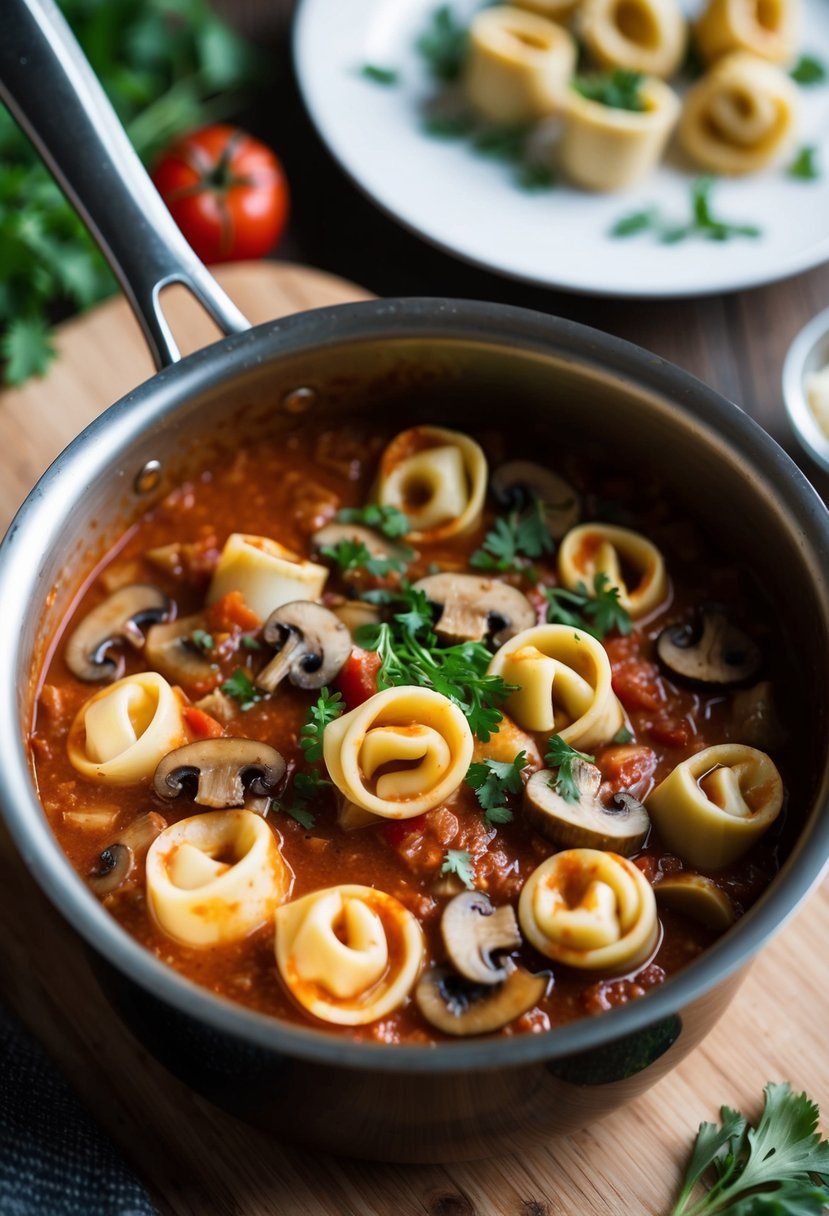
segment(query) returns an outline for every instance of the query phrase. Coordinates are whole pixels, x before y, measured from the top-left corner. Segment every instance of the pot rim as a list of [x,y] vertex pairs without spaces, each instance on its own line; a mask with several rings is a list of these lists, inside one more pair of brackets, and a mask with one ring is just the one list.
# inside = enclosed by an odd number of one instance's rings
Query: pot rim
[[[822,572],[829,567],[829,516],[819,496],[792,460],[752,418],[689,373],[631,343],[571,321],[510,306],[468,301],[420,298],[375,300],[333,306],[266,323],[203,348],[155,376],[118,401],[85,429],[45,472],[19,509],[0,548],[0,601],[4,606],[4,628],[0,633],[0,721],[17,723],[16,645],[28,607],[27,586],[35,580],[41,539],[54,526],[55,510],[89,480],[108,451],[137,437],[158,419],[206,389],[237,379],[263,362],[347,343],[431,339],[439,343],[487,342],[594,367],[672,402],[674,409],[736,453],[785,509],[817,585],[823,584],[820,606],[825,630],[829,634],[829,583]],[[90,892],[62,852],[35,794],[23,739],[15,733],[0,769],[0,807],[17,847],[38,884],[74,929],[103,957],[156,997],[219,1031],[293,1057],[350,1068],[402,1073],[436,1073],[516,1067],[600,1048],[672,1016],[744,966],[796,910],[829,866],[829,744],[825,724],[816,752],[823,760],[823,774],[809,821],[771,887],[735,927],[694,962],[643,998],[593,1018],[586,1017],[544,1033],[425,1045],[372,1043],[281,1021],[209,993],[160,961],[127,933]]]

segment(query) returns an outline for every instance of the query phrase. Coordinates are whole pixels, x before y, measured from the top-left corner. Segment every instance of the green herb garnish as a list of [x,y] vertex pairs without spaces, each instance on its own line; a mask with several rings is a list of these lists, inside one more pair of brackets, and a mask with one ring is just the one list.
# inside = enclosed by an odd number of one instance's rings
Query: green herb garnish
[[508,126],[485,126],[477,131],[472,142],[473,149],[480,155],[507,162],[516,162],[521,160],[524,155],[526,139],[531,129],[525,124]]
[[676,244],[693,237],[710,240],[725,241],[736,237],[755,238],[761,236],[761,230],[753,225],[721,220],[714,216],[711,206],[711,192],[716,180],[709,176],[696,178],[691,184],[691,203],[692,217],[689,223],[678,224],[668,220],[654,207],[649,207],[620,218],[609,230],[609,235],[616,238],[625,238],[648,232],[653,234],[662,244]]
[[534,495],[523,509],[511,512],[507,517],[497,517],[491,530],[486,534],[482,548],[472,554],[469,563],[473,568],[495,570],[502,572],[522,572],[527,568],[524,559],[534,559],[553,552],[554,545],[546,523],[544,504]]
[[343,713],[345,707],[340,692],[332,692],[327,688],[322,688],[316,703],[309,708],[307,719],[300,731],[300,745],[308,762],[317,762],[323,758],[323,735],[326,727]]
[[404,572],[408,561],[405,555],[384,557],[374,556],[364,542],[344,539],[335,546],[323,546],[320,551],[321,555],[337,563],[343,572],[360,569],[364,569],[373,576],[382,578],[393,572]]
[[214,647],[214,640],[211,634],[201,628],[194,628],[191,633],[191,641],[198,649],[206,653],[212,651]]
[[622,727],[612,739],[611,742],[617,745],[621,745],[630,743],[634,737],[631,731],[626,727]]
[[597,572],[594,576],[592,594],[582,582],[572,591],[559,587],[543,589],[548,603],[547,612],[547,622],[567,625],[588,633],[601,640],[614,629],[623,635],[630,634],[632,627],[632,622],[629,614],[619,602],[619,589],[611,584],[605,572]]
[[646,108],[641,93],[641,88],[645,78],[642,73],[625,69],[617,69],[607,73],[595,73],[575,77],[572,82],[573,89],[586,99],[594,101],[611,108],[641,113]]
[[422,120],[421,129],[428,135],[441,139],[458,139],[469,135],[476,126],[475,119],[470,115],[464,112],[455,114],[427,113]]
[[512,811],[506,804],[507,795],[521,793],[523,787],[521,772],[527,765],[526,753],[522,751],[510,762],[503,762],[490,759],[470,765],[466,778],[467,784],[475,791],[479,803],[485,813],[485,818],[488,824],[509,822],[513,817]]
[[503,715],[497,706],[514,688],[498,676],[486,674],[492,654],[482,642],[470,642],[441,647],[432,629],[433,618],[431,606],[425,593],[404,583],[397,598],[404,610],[394,614],[389,622],[361,625],[356,632],[357,645],[377,652],[382,660],[377,679],[379,689],[404,685],[428,686],[445,695],[463,710],[474,734],[485,742],[497,729]]
[[551,768],[558,769],[557,773],[550,783],[566,802],[577,802],[580,798],[580,792],[574,776],[573,770],[576,760],[592,764],[596,757],[575,750],[558,735],[553,735],[548,742],[548,749],[545,755],[545,763]]
[[787,172],[790,177],[806,181],[820,180],[821,174],[817,161],[817,148],[813,145],[806,145],[801,148],[794,160],[789,166]]
[[557,175],[552,168],[537,162],[528,162],[516,169],[515,184],[525,191],[539,191],[554,188],[557,184]]
[[417,50],[423,58],[430,73],[436,79],[446,83],[458,80],[466,54],[468,39],[468,30],[454,15],[449,5],[443,5],[432,13],[429,26],[418,38],[415,45]]
[[360,75],[364,78],[378,84],[388,86],[396,84],[399,79],[399,74],[397,70],[370,63],[365,63],[360,68]]
[[[820,1216],[829,1204],[829,1143],[817,1132],[819,1109],[804,1093],[794,1095],[788,1083],[770,1083],[764,1088],[764,1110],[755,1128],[740,1113],[722,1106],[720,1125],[702,1122],[678,1201],[670,1216]],[[694,1202],[691,1198],[707,1173],[713,1179],[706,1193]]]
[[241,646],[248,651],[257,651],[261,649],[261,642],[257,639],[250,635],[243,635],[240,640]]
[[239,667],[221,686],[221,691],[239,702],[241,711],[247,711],[256,703],[264,699],[266,693],[254,685],[246,671]]
[[825,82],[829,76],[826,66],[822,61],[811,55],[802,55],[790,73],[791,78],[799,84],[808,86]]
[[466,888],[471,890],[475,888],[473,863],[471,854],[466,851],[448,849],[440,871],[441,875],[454,874],[459,878]]
[[403,536],[410,531],[411,525],[406,515],[393,506],[369,504],[358,508],[344,508],[337,512],[336,522],[359,525],[374,529],[390,539],[396,539]]
[[295,772],[289,791],[279,800],[272,800],[271,806],[272,811],[286,813],[308,831],[315,826],[316,815],[308,809],[309,804],[315,800],[323,790],[331,787],[331,783],[314,770],[307,772]]

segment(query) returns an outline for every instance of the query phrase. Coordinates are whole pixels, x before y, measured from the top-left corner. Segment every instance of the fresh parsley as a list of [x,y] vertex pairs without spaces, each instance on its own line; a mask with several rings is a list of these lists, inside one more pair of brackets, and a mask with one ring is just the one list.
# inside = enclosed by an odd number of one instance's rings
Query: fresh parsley
[[389,621],[359,626],[355,639],[360,646],[378,653],[382,662],[377,676],[379,688],[406,685],[431,687],[449,698],[464,712],[473,733],[485,742],[497,729],[502,717],[499,704],[515,688],[498,676],[486,673],[492,654],[482,642],[469,642],[441,647],[432,629],[433,620],[432,609],[425,593],[404,583],[398,597],[398,605],[404,610],[394,613]]
[[256,703],[262,701],[266,695],[264,691],[256,687],[245,670],[238,667],[233,673],[221,686],[221,691],[239,702],[241,711],[247,711]]
[[299,771],[295,773],[289,789],[281,800],[272,800],[271,809],[287,814],[307,830],[314,828],[316,816],[309,808],[309,804],[316,800],[322,791],[331,787],[331,783],[314,770],[307,772]]
[[476,122],[473,116],[466,112],[445,113],[429,111],[424,115],[421,126],[424,133],[439,139],[459,139],[470,135],[476,127]]
[[300,731],[300,745],[308,762],[317,762],[323,758],[323,736],[325,728],[343,713],[345,707],[340,692],[332,692],[327,688],[322,688],[316,703],[309,708],[307,719]]
[[691,184],[691,220],[683,223],[677,223],[666,219],[656,207],[649,207],[621,217],[610,229],[610,236],[617,238],[626,238],[645,233],[652,233],[662,244],[676,244],[690,238],[724,241],[737,237],[758,238],[762,231],[754,225],[723,220],[716,217],[712,210],[711,195],[715,182],[714,177],[704,176],[695,179]]
[[467,784],[475,791],[479,803],[485,813],[485,819],[489,825],[508,822],[514,817],[512,811],[506,803],[507,796],[521,793],[523,787],[521,772],[527,765],[527,755],[522,750],[510,763],[489,759],[470,765],[466,778]]
[[399,73],[394,69],[371,63],[364,63],[360,69],[360,76],[375,83],[387,86],[395,85],[399,79]]
[[551,768],[558,769],[557,773],[550,783],[566,802],[577,802],[580,798],[580,792],[575,780],[573,769],[576,761],[591,763],[595,762],[595,757],[578,751],[565,742],[559,735],[553,735],[548,742],[548,749],[545,755],[545,762]]
[[630,743],[634,737],[631,731],[626,727],[622,727],[612,739],[611,743],[618,745],[622,745]]
[[521,510],[513,511],[505,517],[500,516],[495,519],[492,529],[485,536],[482,547],[473,553],[469,563],[473,568],[506,572],[522,572],[526,570],[526,559],[534,559],[553,552],[554,544],[547,527],[543,502],[534,495]]
[[642,97],[641,90],[645,77],[642,73],[625,69],[618,69],[607,73],[595,73],[575,77],[572,82],[573,89],[585,98],[611,108],[641,113],[645,108],[645,103]]
[[261,649],[261,641],[250,635],[243,635],[240,640],[240,643],[243,648],[249,651],[257,651]]
[[550,167],[537,161],[527,161],[517,169],[515,176],[515,184],[523,190],[530,192],[550,189],[556,186],[558,180],[556,172]]
[[383,557],[374,555],[364,542],[344,539],[335,546],[325,546],[320,549],[321,555],[335,562],[345,572],[360,569],[364,569],[374,576],[381,578],[392,572],[402,573],[406,568],[408,558],[404,555]]
[[205,653],[212,651],[214,647],[214,640],[212,635],[202,628],[194,628],[191,633],[191,641],[198,649]]
[[475,889],[473,861],[471,854],[466,851],[449,849],[446,853],[440,871],[441,875],[453,874],[457,876],[467,889]]
[[468,41],[468,31],[465,25],[458,21],[449,5],[443,5],[432,13],[429,25],[416,41],[415,47],[424,60],[430,75],[441,82],[448,83],[457,80],[460,75],[466,54]]
[[825,82],[829,76],[826,65],[819,59],[811,55],[802,55],[791,72],[790,77],[800,85],[808,86]]
[[547,603],[547,619],[549,623],[564,624],[588,633],[600,640],[613,630],[623,635],[630,634],[632,627],[631,617],[619,601],[619,589],[611,585],[608,576],[603,572],[595,572],[592,593],[584,583],[579,583],[576,589],[571,591],[561,587],[545,588],[544,593]]
[[410,523],[406,515],[395,507],[390,505],[369,504],[363,507],[341,509],[335,517],[336,522],[363,526],[376,530],[389,539],[400,538],[410,531]]
[[820,180],[821,172],[817,160],[817,148],[813,145],[806,145],[801,148],[793,161],[789,166],[787,172],[790,177],[805,181]]
[[[764,1110],[755,1128],[740,1113],[723,1106],[720,1112],[721,1124],[701,1123],[680,1195],[670,1216],[820,1216],[829,1204],[829,1142],[821,1138],[818,1128],[819,1108],[804,1093],[795,1094],[788,1083],[769,1083],[764,1090]],[[713,1179],[706,1192],[694,1202],[693,1196],[707,1175]]]

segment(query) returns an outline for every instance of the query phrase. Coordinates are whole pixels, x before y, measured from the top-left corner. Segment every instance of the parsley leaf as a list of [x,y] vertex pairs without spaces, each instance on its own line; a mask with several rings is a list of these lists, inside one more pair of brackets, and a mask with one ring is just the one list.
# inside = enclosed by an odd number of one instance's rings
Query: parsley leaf
[[311,762],[322,760],[323,735],[326,727],[343,713],[345,707],[341,693],[330,691],[327,687],[322,689],[316,703],[309,708],[307,719],[300,731],[300,744],[306,759]]
[[575,77],[572,82],[572,88],[585,98],[611,108],[637,112],[645,111],[645,103],[641,95],[641,87],[645,78],[642,73],[620,68],[608,73],[592,73],[588,75]]
[[436,79],[448,83],[459,78],[466,54],[468,39],[468,29],[456,19],[449,5],[443,5],[431,14],[430,24],[417,40],[415,46],[424,60],[431,75]]
[[244,669],[238,668],[233,673],[221,686],[221,691],[240,702],[240,710],[247,711],[256,703],[264,699],[266,693],[255,686]]
[[758,238],[762,231],[754,225],[721,220],[712,213],[711,194],[715,181],[714,177],[704,176],[693,180],[691,184],[691,221],[680,224],[668,220],[653,206],[622,217],[614,223],[608,232],[614,238],[626,238],[648,232],[653,234],[660,242],[667,245],[679,243],[690,238],[724,241],[737,237]]
[[[721,1126],[702,1123],[679,1197],[670,1216],[764,1216],[819,1216],[829,1204],[829,1141],[823,1140],[817,1130],[819,1112],[816,1104],[803,1093],[794,1095],[788,1083],[769,1083],[764,1090],[764,1110],[755,1128],[740,1114],[724,1106],[721,1110]],[[716,1176],[709,1190],[694,1203],[691,1197],[708,1170]]]
[[449,849],[446,853],[440,872],[442,875],[455,874],[461,881],[467,889],[475,889],[473,863],[471,854],[466,851]]
[[513,817],[512,811],[505,803],[508,794],[520,794],[523,787],[521,772],[527,765],[526,753],[522,750],[510,763],[489,759],[470,765],[466,778],[467,784],[475,791],[479,804],[485,812],[485,817],[488,824],[509,822]]
[[588,633],[600,640],[615,628],[621,635],[630,634],[632,627],[632,622],[629,614],[619,602],[619,589],[611,584],[605,572],[596,572],[593,581],[593,589],[590,593],[585,584],[580,582],[574,591],[558,587],[544,589],[544,594],[548,602],[547,619],[549,623],[564,624]]
[[633,733],[626,727],[622,727],[612,739],[611,743],[618,745],[629,744],[633,739]]
[[402,554],[398,557],[392,556],[386,557],[374,556],[364,542],[344,539],[335,546],[323,546],[320,551],[322,555],[337,563],[343,572],[363,568],[376,577],[384,577],[393,571],[399,573],[405,570],[408,559]]
[[315,814],[308,809],[308,804],[316,799],[322,790],[332,787],[331,783],[315,771],[305,772],[298,771],[294,775],[290,790],[291,800],[286,802],[288,792],[279,800],[272,800],[271,805],[272,810],[287,814],[307,830],[313,828],[316,820]]
[[806,145],[801,147],[796,157],[787,170],[788,176],[805,181],[812,181],[820,179],[821,173],[817,161],[817,148],[813,145]]
[[261,641],[250,635],[243,635],[240,640],[240,643],[243,648],[250,651],[257,651],[261,649]]
[[822,61],[811,55],[802,55],[790,73],[791,78],[799,84],[807,86],[825,82],[829,76],[826,66]]
[[554,545],[547,526],[543,502],[533,495],[527,505],[520,510],[510,512],[507,517],[500,516],[495,519],[492,529],[485,536],[482,548],[472,554],[469,563],[474,569],[485,569],[503,572],[523,572],[526,568],[525,558],[534,559],[553,552]]
[[383,535],[391,539],[395,539],[403,536],[410,531],[410,523],[406,515],[395,507],[390,505],[369,504],[359,508],[344,508],[338,511],[335,518],[338,523],[359,525],[375,529]]
[[399,73],[394,69],[371,63],[364,63],[360,69],[360,76],[375,83],[387,86],[396,84],[399,79]]
[[214,647],[214,640],[211,634],[202,628],[196,628],[192,630],[190,637],[193,643],[198,649],[206,653],[212,651]]
[[554,735],[549,739],[545,762],[551,768],[558,768],[558,773],[550,783],[566,802],[577,802],[580,798],[580,792],[575,780],[573,769],[576,761],[591,763],[595,762],[595,757],[575,750],[558,735]]

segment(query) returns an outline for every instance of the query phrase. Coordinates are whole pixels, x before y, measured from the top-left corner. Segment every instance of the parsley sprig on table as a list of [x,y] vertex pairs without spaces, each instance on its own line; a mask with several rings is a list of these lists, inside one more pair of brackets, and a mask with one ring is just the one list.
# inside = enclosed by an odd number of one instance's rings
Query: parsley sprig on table
[[548,602],[547,619],[549,623],[569,625],[602,640],[614,629],[624,636],[631,632],[632,626],[631,618],[619,601],[619,589],[610,584],[608,576],[600,571],[594,575],[592,595],[582,582],[572,591],[560,587],[544,588],[544,594]]
[[335,546],[323,546],[320,551],[321,555],[337,563],[344,573],[359,569],[364,569],[376,577],[381,578],[392,572],[402,573],[406,568],[410,550],[397,556],[375,556],[364,542],[344,539]]
[[646,108],[641,93],[641,88],[645,78],[642,73],[620,68],[611,72],[597,73],[575,77],[572,82],[572,88],[585,98],[609,107],[628,111],[641,112]]
[[307,719],[300,731],[300,745],[307,761],[314,763],[322,759],[323,736],[325,728],[343,713],[345,708],[341,692],[331,692],[327,687],[322,689],[317,700],[309,709]]
[[471,764],[466,776],[466,782],[475,791],[479,803],[484,811],[487,824],[492,825],[512,821],[513,813],[507,803],[507,795],[521,793],[523,787],[521,772],[527,765],[527,757],[525,751],[520,751],[511,762],[504,762],[491,759],[487,759],[480,763]]
[[474,734],[485,742],[497,729],[502,717],[499,704],[514,688],[498,676],[486,674],[492,654],[482,642],[469,642],[442,647],[432,629],[432,610],[425,592],[404,584],[399,594],[399,602],[404,610],[394,613],[388,622],[360,626],[355,635],[358,645],[378,653],[382,662],[377,677],[379,688],[408,685],[432,687],[453,701],[464,713]]
[[527,566],[527,559],[534,559],[553,552],[554,544],[547,527],[543,503],[534,495],[523,508],[496,518],[492,528],[485,536],[482,547],[473,553],[469,563],[473,568],[506,572],[523,572]]
[[556,735],[548,740],[548,749],[545,755],[545,762],[550,767],[558,770],[550,783],[566,802],[577,802],[581,798],[573,771],[576,760],[592,764],[596,757],[578,751],[565,742],[560,736]]
[[680,224],[666,219],[656,207],[650,207],[624,216],[614,224],[610,231],[610,235],[617,238],[625,238],[644,233],[651,233],[664,244],[675,244],[693,237],[718,241],[725,241],[736,237],[757,238],[762,232],[756,225],[722,220],[713,215],[711,195],[716,179],[710,176],[695,178],[691,185],[691,220]]
[[475,889],[473,861],[471,854],[466,851],[449,849],[446,853],[440,871],[441,875],[453,874],[457,876],[467,889]]
[[[770,1083],[764,1088],[765,1108],[755,1128],[738,1112],[722,1106],[720,1126],[706,1122],[701,1125],[679,1198],[670,1216],[820,1216],[829,1205],[829,1144],[817,1131],[819,1108],[804,1093],[795,1094],[788,1083]],[[706,1193],[694,1203],[693,1194],[709,1172],[713,1170],[713,1181]]]

